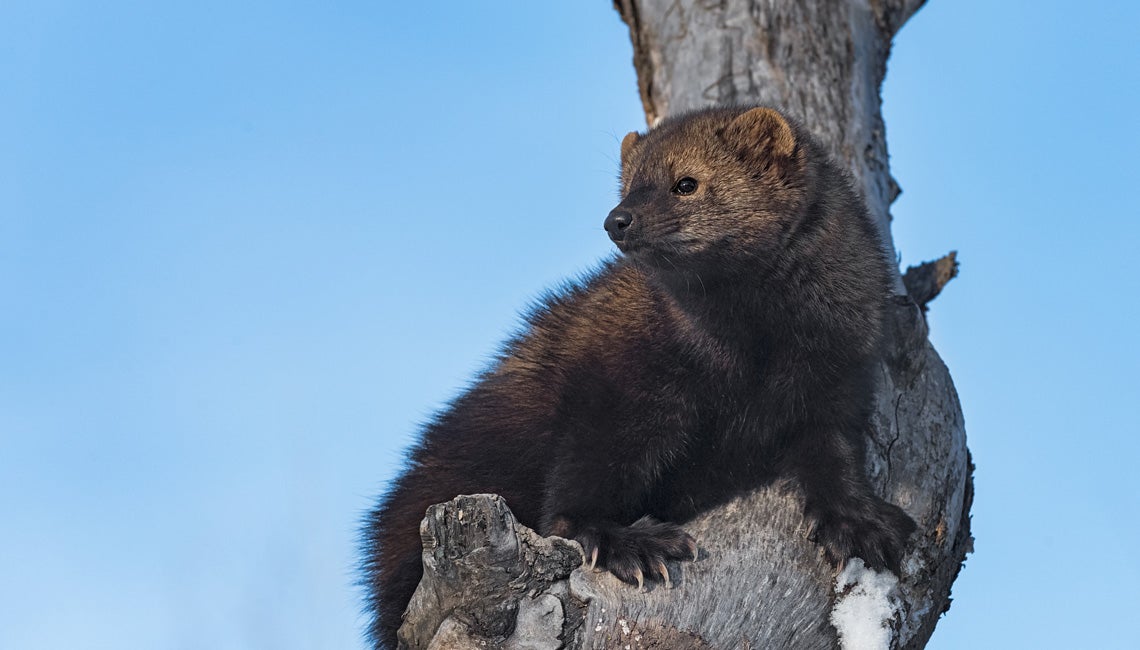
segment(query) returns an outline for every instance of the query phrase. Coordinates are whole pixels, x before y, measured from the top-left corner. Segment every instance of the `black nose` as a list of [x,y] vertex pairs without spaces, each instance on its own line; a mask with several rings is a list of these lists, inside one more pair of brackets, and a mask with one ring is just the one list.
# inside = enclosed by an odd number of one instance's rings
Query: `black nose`
[[623,240],[627,230],[633,221],[633,215],[627,211],[614,209],[607,217],[604,223],[604,227],[613,241],[618,242]]

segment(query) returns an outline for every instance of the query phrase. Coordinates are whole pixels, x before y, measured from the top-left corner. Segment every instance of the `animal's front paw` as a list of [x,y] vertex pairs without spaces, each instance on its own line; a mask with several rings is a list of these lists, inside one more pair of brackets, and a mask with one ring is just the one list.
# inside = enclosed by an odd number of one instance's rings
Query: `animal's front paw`
[[675,524],[659,522],[646,515],[629,526],[606,524],[587,526],[580,530],[575,538],[584,548],[586,567],[607,569],[619,579],[642,588],[646,579],[663,581],[666,587],[671,587],[672,583],[665,562],[669,560],[695,560],[697,556],[697,545],[695,539]]
[[846,506],[840,505],[827,508],[816,507],[808,509],[807,514],[809,525],[808,539],[822,546],[829,560],[840,568],[844,566],[847,558],[860,557],[867,566],[877,570],[888,569],[898,574],[907,540],[916,527],[914,521],[899,507],[878,499],[872,501],[862,501]]

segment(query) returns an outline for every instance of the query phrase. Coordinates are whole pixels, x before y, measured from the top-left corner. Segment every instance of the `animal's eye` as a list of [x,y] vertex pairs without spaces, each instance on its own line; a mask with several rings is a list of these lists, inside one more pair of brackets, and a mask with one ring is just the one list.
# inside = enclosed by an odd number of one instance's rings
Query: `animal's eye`
[[672,191],[677,194],[684,195],[692,194],[697,189],[698,183],[696,180],[690,177],[684,177],[679,180],[675,184]]

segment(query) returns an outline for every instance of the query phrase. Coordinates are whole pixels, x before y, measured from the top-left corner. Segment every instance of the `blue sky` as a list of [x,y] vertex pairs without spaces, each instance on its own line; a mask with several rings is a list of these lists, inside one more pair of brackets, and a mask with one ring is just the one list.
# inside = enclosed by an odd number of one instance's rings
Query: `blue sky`
[[[628,130],[644,128],[626,29],[606,1],[568,3],[144,3],[8,2],[0,8],[0,584],[0,648],[361,648],[353,571],[357,521],[394,471],[418,424],[465,385],[543,288],[588,269],[610,251],[600,223],[615,201],[618,142]],[[963,273],[931,307],[932,337],[956,377],[977,469],[974,531],[978,541],[930,647],[1131,648],[1140,560],[1130,544],[1140,531],[1137,305],[1140,283],[1132,266],[1139,244],[1140,6],[1122,1],[1074,8],[1070,3],[931,0],[897,38],[883,97],[893,172],[905,191],[893,209],[895,241],[906,265],[958,249]]]

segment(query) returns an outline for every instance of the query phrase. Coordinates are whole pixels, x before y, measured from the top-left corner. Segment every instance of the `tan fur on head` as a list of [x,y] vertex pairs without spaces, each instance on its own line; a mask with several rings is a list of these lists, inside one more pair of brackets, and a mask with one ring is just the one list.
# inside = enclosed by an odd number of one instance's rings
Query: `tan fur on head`
[[726,130],[726,134],[730,139],[740,143],[753,143],[758,150],[769,150],[774,156],[783,157],[791,156],[796,146],[796,141],[791,127],[784,117],[774,110],[761,107],[747,111],[733,120]]
[[636,132],[629,132],[623,139],[621,145],[621,156],[624,161],[628,161],[630,152],[639,139],[640,135]]

